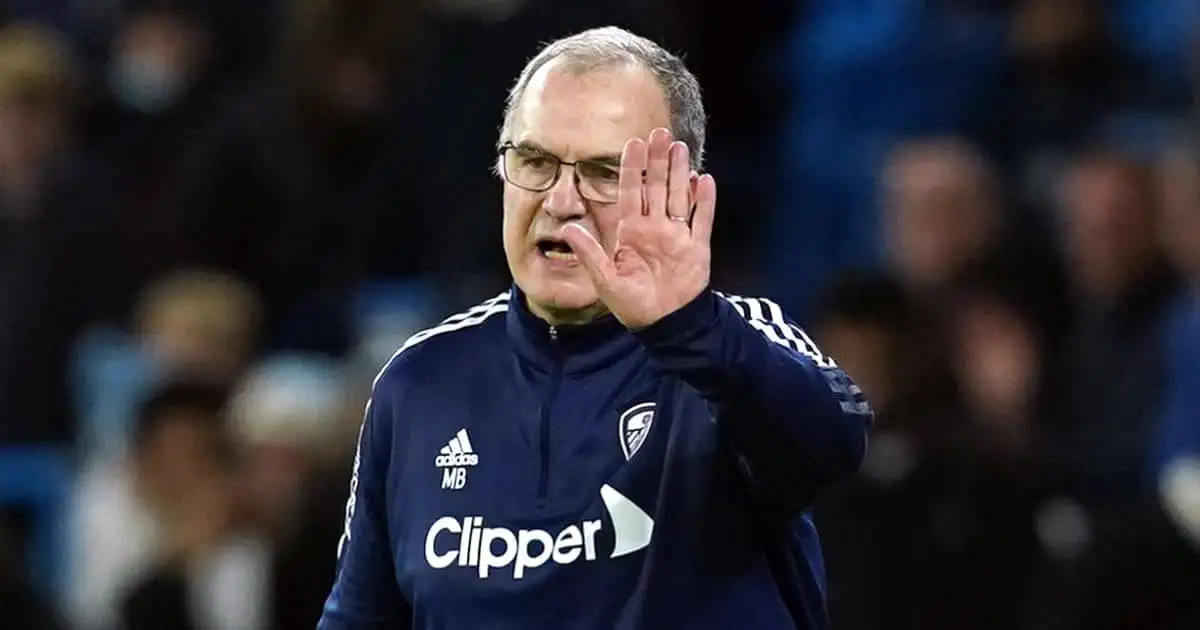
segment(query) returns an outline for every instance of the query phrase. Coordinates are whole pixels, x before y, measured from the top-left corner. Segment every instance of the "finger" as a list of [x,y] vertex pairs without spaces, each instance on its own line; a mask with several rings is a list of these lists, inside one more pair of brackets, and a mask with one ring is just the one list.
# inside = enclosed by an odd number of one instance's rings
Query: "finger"
[[634,138],[627,141],[623,148],[619,173],[618,189],[618,208],[622,217],[633,216],[645,214],[645,206],[643,198],[643,184],[647,161],[646,142],[639,138]]
[[693,238],[702,243],[710,243],[715,215],[716,195],[716,188],[715,179],[710,174],[706,174],[697,179],[696,188],[695,210],[692,218],[691,231]]
[[670,153],[671,141],[670,134],[667,130],[659,128],[652,131],[649,138],[647,153],[648,163],[646,169],[645,192],[648,215],[655,217],[663,217],[667,214],[668,178],[670,171]]
[[670,145],[669,155],[670,161],[670,171],[668,179],[668,197],[666,211],[669,216],[678,221],[686,221],[690,218],[692,202],[691,187],[691,176],[688,146],[682,142],[675,142]]
[[600,289],[609,285],[609,280],[615,272],[615,267],[610,257],[597,240],[587,230],[574,223],[565,225],[560,232],[560,237],[569,245],[597,288]]

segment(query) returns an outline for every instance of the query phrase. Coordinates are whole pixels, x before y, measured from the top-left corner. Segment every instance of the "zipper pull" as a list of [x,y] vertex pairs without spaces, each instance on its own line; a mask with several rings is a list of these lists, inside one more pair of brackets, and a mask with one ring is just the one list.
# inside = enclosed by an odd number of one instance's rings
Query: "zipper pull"
[[558,341],[558,331],[557,327],[553,325],[549,327],[549,334],[552,341]]

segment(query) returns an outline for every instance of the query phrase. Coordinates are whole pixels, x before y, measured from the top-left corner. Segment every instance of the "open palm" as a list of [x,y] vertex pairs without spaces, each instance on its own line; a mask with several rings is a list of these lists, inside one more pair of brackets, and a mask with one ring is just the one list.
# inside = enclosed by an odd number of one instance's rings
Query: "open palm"
[[669,130],[656,128],[647,141],[637,138],[629,140],[623,148],[619,178],[618,210],[622,217],[617,229],[616,244],[610,254],[585,229],[573,224],[564,227],[561,236],[571,247],[590,276],[601,300],[613,315],[628,328],[638,329],[646,327],[687,304],[708,287],[711,270],[711,239],[716,197],[715,180],[709,175],[697,176],[690,169],[688,148],[683,142],[673,142]]

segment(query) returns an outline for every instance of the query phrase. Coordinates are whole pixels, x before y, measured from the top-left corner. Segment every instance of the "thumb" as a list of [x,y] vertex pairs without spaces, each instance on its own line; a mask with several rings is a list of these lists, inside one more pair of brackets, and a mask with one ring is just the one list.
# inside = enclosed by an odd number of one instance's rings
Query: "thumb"
[[560,236],[570,247],[597,287],[606,286],[614,270],[613,262],[595,237],[582,227],[576,224],[567,224],[560,232]]

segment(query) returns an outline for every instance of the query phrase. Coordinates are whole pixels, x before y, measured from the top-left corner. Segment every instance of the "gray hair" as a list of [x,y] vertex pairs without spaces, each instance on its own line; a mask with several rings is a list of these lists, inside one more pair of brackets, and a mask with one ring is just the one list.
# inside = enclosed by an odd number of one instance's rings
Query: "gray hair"
[[672,136],[688,145],[692,169],[700,170],[704,155],[706,116],[698,80],[687,68],[680,57],[669,52],[655,42],[620,28],[611,26],[590,29],[549,43],[526,64],[508,95],[500,137],[500,144],[506,139],[517,107],[532,77],[548,63],[560,58],[564,61],[566,70],[579,74],[627,64],[639,66],[649,71],[656,79],[663,91],[669,111]]

